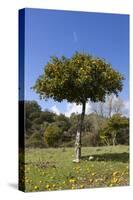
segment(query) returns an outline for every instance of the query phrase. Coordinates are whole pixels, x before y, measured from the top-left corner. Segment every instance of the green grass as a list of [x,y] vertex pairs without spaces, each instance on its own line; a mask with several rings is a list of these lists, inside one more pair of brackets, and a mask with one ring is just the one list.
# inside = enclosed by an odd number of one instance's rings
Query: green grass
[[[51,148],[47,149],[26,149],[25,154],[25,175],[21,178],[23,182],[25,181],[25,192],[36,191],[72,189],[103,187],[122,186],[129,185],[129,150],[128,146],[119,146],[113,147],[109,147],[88,147],[82,148],[82,158],[80,163],[73,163],[72,161],[74,158],[74,148],[59,148],[55,149]],[[89,156],[92,155],[94,160],[89,161]]]

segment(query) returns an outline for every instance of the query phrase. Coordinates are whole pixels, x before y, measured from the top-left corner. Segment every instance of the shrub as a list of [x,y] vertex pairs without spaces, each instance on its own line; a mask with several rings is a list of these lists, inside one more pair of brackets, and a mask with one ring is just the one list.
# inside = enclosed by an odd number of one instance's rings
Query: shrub
[[84,147],[91,146],[97,146],[98,144],[98,134],[93,133],[90,132],[86,133],[84,136],[83,134],[82,141],[82,146],[86,146]]
[[39,148],[47,147],[46,143],[44,143],[43,139],[39,133],[33,133],[30,138],[26,140],[26,145],[25,143],[26,147],[31,147],[36,148],[40,147]]
[[61,138],[63,132],[62,132],[61,128],[57,127],[59,126],[55,124],[57,123],[53,123],[49,125],[46,129],[44,134],[44,138],[49,146],[52,147],[57,147],[58,145],[58,143]]

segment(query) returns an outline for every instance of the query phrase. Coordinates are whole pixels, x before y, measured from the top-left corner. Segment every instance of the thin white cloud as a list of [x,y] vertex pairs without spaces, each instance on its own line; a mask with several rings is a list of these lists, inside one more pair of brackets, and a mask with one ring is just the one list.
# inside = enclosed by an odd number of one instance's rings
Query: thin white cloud
[[[120,110],[121,112],[120,113],[124,116],[129,117],[129,104],[130,106],[129,100],[122,100],[121,98],[117,97],[114,98],[114,104],[115,102],[116,106],[118,105],[119,107],[119,103],[120,103],[121,109]],[[112,112],[112,115],[116,113],[114,112],[116,111]],[[120,102],[119,101],[120,99]]]
[[52,106],[50,110],[58,115],[60,115],[60,112],[56,105],[55,105],[53,106]]
[[78,40],[77,33],[74,31],[73,33],[73,37],[75,44]]

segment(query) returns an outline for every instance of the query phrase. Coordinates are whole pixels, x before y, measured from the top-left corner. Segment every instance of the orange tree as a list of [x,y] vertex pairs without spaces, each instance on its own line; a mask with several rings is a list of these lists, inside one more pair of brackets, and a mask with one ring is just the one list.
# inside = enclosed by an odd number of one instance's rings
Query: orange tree
[[124,78],[120,73],[112,68],[111,64],[108,63],[103,59],[96,57],[94,57],[86,53],[82,53],[76,52],[71,58],[67,58],[63,55],[61,58],[55,57],[51,57],[50,61],[46,65],[44,69],[44,73],[37,79],[35,84],[33,88],[37,94],[38,93],[41,99],[46,99],[51,98],[59,102],[66,100],[71,103],[75,102],[77,104],[82,104],[82,111],[80,119],[77,128],[76,140],[75,144],[76,156],[75,162],[79,162],[81,155],[81,135],[84,118],[85,112],[86,103],[89,101],[96,102],[100,101],[104,101],[106,95],[114,93],[116,96],[122,90],[123,84],[122,82]]

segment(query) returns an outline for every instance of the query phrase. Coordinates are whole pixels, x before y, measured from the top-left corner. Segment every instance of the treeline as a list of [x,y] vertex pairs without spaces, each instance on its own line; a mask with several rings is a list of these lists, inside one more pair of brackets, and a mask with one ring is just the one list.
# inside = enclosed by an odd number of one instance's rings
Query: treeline
[[[36,101],[25,101],[24,107],[25,109],[25,146],[28,147],[34,147],[32,148],[38,147],[42,148],[53,147],[73,147],[75,143],[75,139],[76,135],[77,127],[80,115],[73,113],[70,117],[66,117],[66,116],[62,114],[58,115],[48,110],[42,111],[41,108]],[[85,116],[83,127],[82,142],[82,146],[96,146],[111,145],[124,144],[129,145],[129,119],[126,117],[118,113],[115,114],[110,117],[106,117],[95,112]]]

